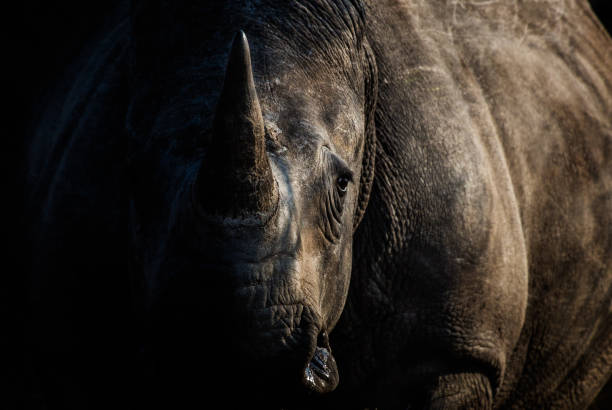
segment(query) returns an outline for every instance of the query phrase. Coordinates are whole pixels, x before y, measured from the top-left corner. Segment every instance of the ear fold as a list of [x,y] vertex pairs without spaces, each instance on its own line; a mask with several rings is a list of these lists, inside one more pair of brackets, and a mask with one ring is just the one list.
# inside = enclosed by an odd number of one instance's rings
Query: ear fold
[[364,108],[365,118],[364,148],[363,150],[362,167],[359,187],[359,191],[353,224],[354,230],[356,230],[364,215],[369,199],[374,178],[376,150],[376,140],[375,117],[378,89],[378,74],[375,56],[366,38],[364,38],[362,43],[363,55],[362,63],[363,67],[365,86],[365,104]]

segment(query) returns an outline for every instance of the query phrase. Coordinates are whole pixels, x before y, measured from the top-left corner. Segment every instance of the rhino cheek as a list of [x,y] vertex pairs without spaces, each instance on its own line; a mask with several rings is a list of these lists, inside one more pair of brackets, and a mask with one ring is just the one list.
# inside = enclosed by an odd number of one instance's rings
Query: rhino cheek
[[337,258],[331,257],[324,252],[325,248],[321,251],[321,241],[317,238],[304,241],[304,255],[300,262],[300,286],[308,302],[315,306],[322,322],[320,325],[330,332],[337,320],[342,309],[344,303],[346,283],[348,279],[344,273],[339,271],[340,267]]
[[343,311],[348,292],[351,275],[352,263],[352,241],[348,240],[339,250],[340,258],[335,264],[333,271],[327,273],[324,287],[325,291],[322,295],[322,310],[324,314],[326,328],[330,332],[333,330]]

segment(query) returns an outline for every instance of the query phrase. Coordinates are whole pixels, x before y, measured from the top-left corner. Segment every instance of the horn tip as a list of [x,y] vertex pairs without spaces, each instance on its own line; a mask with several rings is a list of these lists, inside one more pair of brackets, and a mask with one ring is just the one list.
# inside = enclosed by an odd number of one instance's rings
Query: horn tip
[[242,29],[237,32],[235,36],[234,43],[235,46],[239,46],[244,49],[249,47],[248,46],[248,42],[247,37],[244,31]]
[[236,34],[232,43],[232,46],[230,54],[230,60],[227,65],[235,65],[236,67],[240,67],[240,71],[244,71],[248,68],[249,72],[251,68],[250,49],[246,35],[243,30],[239,30]]

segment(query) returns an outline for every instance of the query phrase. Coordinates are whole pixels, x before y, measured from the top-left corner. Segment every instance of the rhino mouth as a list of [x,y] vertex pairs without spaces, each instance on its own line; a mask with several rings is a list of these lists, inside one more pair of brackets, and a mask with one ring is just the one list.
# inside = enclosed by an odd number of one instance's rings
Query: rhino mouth
[[327,333],[324,329],[319,335],[314,350],[309,356],[309,358],[304,368],[303,373],[302,382],[310,391],[321,394],[333,391],[337,387],[339,379],[337,364],[332,354]]

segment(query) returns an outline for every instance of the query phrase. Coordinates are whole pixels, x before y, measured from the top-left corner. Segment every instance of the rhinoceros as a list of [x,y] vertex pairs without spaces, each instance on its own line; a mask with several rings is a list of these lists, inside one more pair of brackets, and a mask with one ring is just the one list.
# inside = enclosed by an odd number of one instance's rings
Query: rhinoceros
[[30,405],[35,408],[192,408],[221,401],[222,406],[341,408],[586,408],[595,399],[612,372],[612,42],[585,0],[510,1],[312,0],[193,1],[185,2],[134,2],[121,9],[59,84],[28,145],[28,210],[31,257],[27,334]]

